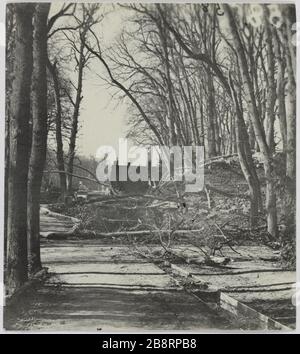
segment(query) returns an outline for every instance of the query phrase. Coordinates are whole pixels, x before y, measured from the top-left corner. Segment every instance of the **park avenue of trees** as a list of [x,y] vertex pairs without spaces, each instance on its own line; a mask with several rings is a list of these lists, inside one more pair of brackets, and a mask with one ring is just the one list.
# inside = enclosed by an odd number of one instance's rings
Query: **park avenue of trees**
[[[72,193],[78,170],[87,180],[95,181],[94,160],[81,167],[76,155],[85,75],[93,73],[93,64],[101,64],[106,74],[98,80],[105,83],[116,99],[127,102],[129,115],[129,137],[139,144],[174,145],[204,145],[206,161],[237,156],[241,170],[248,187],[250,200],[249,223],[251,228],[255,228],[262,213],[266,221],[268,234],[273,241],[279,238],[279,224],[285,234],[284,243],[294,243],[295,217],[296,130],[296,46],[292,24],[296,21],[294,5],[243,5],[233,6],[225,4],[127,4],[113,5],[65,3],[60,9],[53,11],[51,3],[16,3],[7,5],[6,121],[5,281],[7,293],[12,294],[42,268],[39,239],[39,217],[41,190],[46,181],[45,169],[57,174],[61,201],[65,202]],[[125,13],[127,23],[116,40],[108,47],[103,47],[100,24],[111,11]],[[257,170],[257,155],[262,167],[263,178],[259,178]]]

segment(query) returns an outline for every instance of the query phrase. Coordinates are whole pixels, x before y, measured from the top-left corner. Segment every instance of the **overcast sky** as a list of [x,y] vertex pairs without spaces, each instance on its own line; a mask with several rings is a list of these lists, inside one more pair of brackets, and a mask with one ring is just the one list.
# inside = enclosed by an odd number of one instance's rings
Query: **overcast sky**
[[[126,126],[126,116],[127,110],[126,103],[121,102],[111,97],[112,91],[108,92],[107,85],[102,79],[94,74],[98,73],[102,76],[107,76],[105,69],[98,59],[94,59],[91,65],[91,71],[87,72],[86,79],[83,86],[83,93],[84,97],[82,105],[81,116],[82,128],[80,132],[79,145],[79,151],[85,155],[94,154],[100,145],[110,145],[117,147],[119,138],[126,136],[127,127]],[[105,47],[109,47],[120,34],[123,26],[124,10],[119,9],[105,16],[102,22],[96,29],[101,37],[101,42]],[[111,5],[103,5],[108,7]]]
[[[79,125],[80,125],[77,150],[79,154],[95,156],[97,149],[102,145],[111,145],[117,149],[119,137],[125,137],[128,127],[126,127],[126,120],[127,106],[126,102],[120,102],[116,99],[112,99],[113,90],[108,90],[107,85],[100,77],[107,77],[107,73],[103,66],[96,57],[90,64],[90,69],[85,69],[85,78],[83,84],[83,98],[80,111]],[[123,26],[127,24],[123,19],[129,16],[129,12],[120,8],[113,11],[111,5],[101,5],[105,6],[105,10],[109,12],[99,24],[93,29],[101,41],[101,46],[106,47],[111,46],[121,33]],[[61,8],[62,3],[51,4],[51,11],[50,16],[55,13]],[[72,79],[76,80],[76,73]]]

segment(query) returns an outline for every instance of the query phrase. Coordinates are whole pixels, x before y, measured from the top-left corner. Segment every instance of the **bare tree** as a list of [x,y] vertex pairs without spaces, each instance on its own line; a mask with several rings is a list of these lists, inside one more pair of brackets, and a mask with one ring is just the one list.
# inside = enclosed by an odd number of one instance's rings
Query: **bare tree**
[[67,184],[65,171],[64,152],[63,147],[62,124],[63,117],[62,116],[61,93],[61,86],[57,66],[57,62],[51,63],[48,58],[47,65],[49,70],[51,74],[53,81],[54,90],[56,107],[55,124],[56,149],[57,166],[59,171],[61,171],[59,174],[60,182],[61,196],[61,200],[64,202],[67,189]]
[[285,54],[285,49],[281,41],[280,37],[281,37],[276,29],[273,29],[274,43],[274,52],[276,61],[278,66],[276,78],[277,83],[276,92],[278,104],[278,116],[282,141],[282,149],[285,155],[286,154],[287,144],[287,124],[285,96],[285,88],[286,84],[285,79],[286,63]]
[[64,32],[65,35],[71,47],[71,51],[76,64],[77,78],[76,84],[72,84],[76,93],[74,99],[70,96],[70,101],[73,106],[73,112],[71,124],[71,130],[69,140],[69,148],[67,156],[67,165],[66,169],[67,175],[67,189],[70,194],[72,191],[72,183],[73,167],[76,150],[76,145],[81,102],[83,98],[82,94],[84,71],[84,69],[87,65],[91,56],[91,52],[86,49],[86,44],[88,32],[94,25],[100,21],[100,17],[97,16],[97,12],[99,8],[99,4],[93,4],[88,6],[84,5],[81,6],[81,10],[82,18],[75,17],[78,29],[74,39]]
[[[179,32],[167,20],[165,16],[164,18],[166,25],[174,36],[178,43],[189,57],[194,59],[203,63],[216,75],[226,92],[232,100],[235,108],[236,119],[234,128],[237,141],[237,145],[239,152],[241,166],[247,182],[248,182],[251,199],[250,221],[253,226],[256,224],[257,220],[258,211],[260,208],[261,200],[260,185],[252,158],[250,146],[248,142],[245,144],[238,146],[244,139],[248,141],[249,139],[246,129],[242,111],[241,103],[235,98],[236,93],[232,89],[233,87],[228,82],[220,66],[217,61],[215,52],[209,53],[207,50],[203,52],[193,51],[186,43]],[[241,43],[240,48],[235,48],[235,53],[244,48]],[[215,104],[207,102],[210,104],[211,109],[214,109]],[[210,132],[213,129],[210,124],[209,128]],[[245,55],[244,57],[245,64],[247,63]],[[209,108],[207,113],[211,114]],[[212,125],[215,124],[212,119]],[[257,124],[260,124],[259,119]],[[239,65],[240,63],[240,56],[239,58]],[[276,208],[275,210],[275,216],[276,214]],[[275,224],[277,226],[276,221]]]
[[7,229],[8,187],[9,166],[9,162],[10,132],[10,101],[12,92],[13,70],[14,59],[15,41],[14,29],[15,25],[15,17],[14,8],[13,4],[7,4],[6,11],[6,80],[5,84],[6,88],[5,119],[5,175],[4,216],[4,257],[6,263],[7,239]]
[[29,126],[30,116],[30,94],[32,67],[32,34],[33,32],[32,21],[34,9],[34,5],[30,4],[20,4],[14,4],[16,22],[15,45],[15,57],[13,71],[14,79],[12,85],[12,90],[10,110],[10,132],[8,194],[7,227],[7,270],[6,277],[7,289],[10,294],[21,286],[27,279],[27,183],[28,171],[30,130]]
[[36,5],[34,17],[33,55],[32,99],[32,142],[29,166],[28,185],[28,209],[27,213],[28,221],[28,269],[31,274],[35,273],[41,269],[40,249],[40,193],[44,167],[46,157],[47,141],[47,77],[46,73],[47,59],[47,25],[48,15],[50,7],[49,3],[42,3]]
[[234,84],[232,79],[229,75],[229,83],[231,88],[232,94],[233,102],[235,106],[235,128],[236,142],[237,150],[241,167],[242,170],[249,187],[250,197],[251,202],[250,209],[250,227],[255,227],[258,223],[258,212],[262,209],[262,205],[260,189],[260,184],[256,173],[255,172],[255,166],[252,159],[249,138],[246,127],[243,115],[243,109],[242,104],[241,93],[237,94],[235,87],[238,86]]
[[76,94],[75,101],[71,101],[73,105],[73,114],[71,126],[71,130],[69,142],[69,146],[67,168],[67,189],[70,194],[72,190],[72,181],[73,167],[75,155],[76,140],[77,138],[78,126],[79,112],[80,104],[83,98],[82,93],[83,70],[86,63],[86,59],[84,54],[84,50],[85,34],[80,35],[80,42],[79,55],[78,60],[75,53],[76,60],[78,73],[77,84],[75,88]]
[[234,47],[238,56],[241,71],[241,75],[243,79],[248,108],[258,144],[263,157],[265,175],[266,179],[266,206],[268,230],[269,234],[273,237],[277,237],[277,222],[276,197],[274,183],[274,172],[272,164],[272,153],[267,143],[266,136],[260,117],[255,96],[255,91],[249,74],[247,61],[245,52],[232,10],[229,5],[223,4],[222,6],[227,17]]
[[295,192],[296,176],[296,80],[295,70],[296,54],[296,49],[293,45],[291,36],[292,23],[295,23],[295,9],[293,5],[285,5],[283,13],[285,20],[284,26],[285,36],[284,35],[286,45],[285,49],[288,81],[287,90],[288,91],[287,104],[288,111],[286,124],[287,124],[286,168],[286,220],[287,224],[295,224],[295,210],[296,196]]

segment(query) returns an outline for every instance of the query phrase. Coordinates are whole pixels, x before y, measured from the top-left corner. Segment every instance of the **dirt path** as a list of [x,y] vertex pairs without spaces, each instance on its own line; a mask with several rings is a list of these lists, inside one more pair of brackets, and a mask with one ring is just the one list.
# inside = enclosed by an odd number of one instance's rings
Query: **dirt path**
[[180,330],[233,329],[233,325],[210,310],[203,304],[175,284],[172,278],[155,265],[144,260],[124,245],[108,245],[98,240],[43,240],[42,245],[42,258],[44,266],[49,267],[50,277],[44,285],[28,296],[22,304],[25,308],[16,321],[8,321],[7,328],[21,330],[55,331],[82,330],[87,331],[130,330]]

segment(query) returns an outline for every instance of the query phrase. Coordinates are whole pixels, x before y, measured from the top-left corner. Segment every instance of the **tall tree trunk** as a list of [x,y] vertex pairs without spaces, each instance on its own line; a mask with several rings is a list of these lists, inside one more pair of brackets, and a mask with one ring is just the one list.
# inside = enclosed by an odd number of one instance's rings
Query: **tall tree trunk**
[[6,107],[5,128],[5,164],[4,179],[5,177],[4,184],[4,267],[6,267],[7,255],[7,232],[8,210],[8,204],[9,196],[8,192],[9,186],[9,176],[10,156],[9,158],[10,152],[10,126],[9,128],[10,122],[10,110],[7,106],[9,105],[8,98],[7,96],[6,98]]
[[13,55],[12,55],[15,49],[15,39],[13,34],[14,22],[14,4],[7,4],[6,11],[6,65],[5,88],[5,92],[6,96],[5,99],[5,140],[5,169],[4,176],[5,180],[4,193],[4,260],[5,264],[4,266],[6,269],[7,251],[7,223],[8,201],[8,187],[9,165],[9,156],[10,134],[9,123],[10,125],[10,102],[12,93]]
[[80,49],[78,65],[78,76],[76,96],[74,104],[74,108],[71,127],[71,131],[69,143],[68,159],[67,170],[67,189],[70,194],[72,191],[72,183],[73,167],[75,155],[76,142],[77,138],[78,128],[78,124],[80,104],[82,99],[82,89],[83,71],[85,62],[84,53],[84,40],[85,39],[81,38],[81,42]]
[[227,17],[229,26],[236,52],[238,56],[241,73],[244,85],[248,108],[259,148],[262,154],[266,181],[266,207],[268,232],[274,239],[277,235],[277,221],[276,198],[274,183],[275,179],[274,176],[274,172],[272,164],[272,155],[268,147],[265,134],[257,107],[254,88],[249,75],[248,66],[244,49],[231,8],[226,4],[222,4],[225,13]]
[[162,17],[161,20],[157,23],[161,45],[163,53],[163,64],[164,72],[166,79],[166,85],[168,101],[167,108],[167,120],[169,132],[169,146],[176,145],[176,144],[175,123],[174,118],[175,120],[173,89],[170,73],[170,63],[168,49],[167,37],[167,33]]
[[213,78],[209,68],[207,70],[207,88],[208,92],[207,113],[207,129],[208,151],[208,157],[213,157],[217,155],[216,144],[216,138],[215,119],[214,114],[215,116],[215,94],[213,82]]
[[[295,193],[296,184],[296,87],[294,63],[296,59],[294,49],[289,47],[291,46],[291,41],[286,41],[286,58],[288,78],[288,84],[287,88],[288,92],[287,121],[287,138],[286,161],[286,197],[285,202],[286,222],[289,224],[295,224],[296,192]],[[286,18],[286,22],[285,29],[287,33],[287,38],[291,39],[291,28],[290,26],[292,22],[293,12],[293,6],[289,6],[287,5],[285,14]]]
[[284,153],[286,153],[287,137],[287,127],[286,116],[285,93],[285,68],[284,47],[283,49],[276,29],[273,29],[274,39],[274,51],[276,59],[278,65],[277,74],[277,90],[278,110],[278,114],[280,129],[282,140],[282,148]]
[[267,81],[267,96],[266,119],[266,135],[268,147],[271,154],[275,152],[274,131],[275,113],[276,93],[275,70],[275,64],[273,46],[273,38],[271,25],[269,19],[269,11],[267,6],[263,4],[264,16],[264,24],[266,35],[266,40],[267,62],[268,66]]
[[[232,145],[231,149],[231,153],[237,153],[236,135],[236,132],[234,126],[235,128],[235,121],[234,117],[231,117],[231,137],[232,141],[231,143]],[[234,113],[235,112],[232,112],[232,116]]]
[[203,100],[202,95],[202,93],[200,93],[201,96],[199,100],[200,104],[200,132],[199,141],[200,145],[204,147],[205,144],[204,139],[205,141],[204,135],[205,137],[204,128],[204,116],[202,100]]
[[6,283],[8,292],[12,293],[22,285],[27,279],[27,187],[30,133],[29,125],[30,115],[30,93],[32,69],[32,19],[34,10],[34,6],[30,4],[19,3],[14,5],[15,9],[16,22],[15,29],[15,57],[13,73],[13,79],[11,100],[10,133],[8,193],[7,224],[7,264]]
[[248,120],[248,126],[249,142],[251,150],[254,150],[255,148],[255,135],[253,127],[251,121]]
[[44,167],[46,158],[47,140],[47,78],[46,74],[47,58],[47,20],[50,7],[50,3],[41,3],[36,5],[35,11],[34,22],[33,51],[33,66],[32,89],[32,114],[33,118],[32,135],[32,145],[29,165],[28,188],[28,208],[27,212],[28,218],[28,265],[29,273],[33,274],[41,269],[40,248],[40,193]]
[[295,80],[296,80],[296,46],[294,42],[293,44],[293,34],[294,36],[292,29],[294,23],[295,25],[296,21],[296,11],[295,4],[286,4],[288,5],[283,5],[283,9],[284,9],[283,15],[285,20],[285,27],[286,31],[287,41],[285,42],[287,50],[289,53],[290,62],[293,75]]
[[250,196],[250,227],[252,228],[256,226],[258,221],[258,214],[261,207],[261,198],[260,185],[259,181],[253,161],[249,141],[249,137],[247,132],[246,125],[244,120],[242,107],[241,102],[234,88],[231,78],[229,78],[229,82],[232,94],[233,101],[235,108],[236,112],[235,117],[236,117],[235,124],[236,140],[237,150],[242,171],[247,182],[249,190]]
[[67,188],[64,160],[63,144],[62,133],[62,112],[61,105],[60,86],[57,69],[56,63],[52,64],[48,59],[48,67],[53,79],[55,97],[56,105],[56,117],[55,121],[56,127],[55,125],[56,131],[55,129],[56,137],[56,153],[57,165],[59,172],[60,184],[61,200],[64,202]]
[[189,129],[188,119],[186,119],[187,132],[188,134],[190,129],[191,130],[192,136],[192,142],[197,145],[200,145],[199,131],[197,123],[196,109],[194,103],[193,105],[193,100],[191,91],[191,87],[182,56],[180,56],[180,59],[181,69],[184,77],[185,87],[184,86],[183,80],[181,78],[180,72],[178,69],[177,73],[179,85],[181,90],[181,94],[183,101],[185,104],[187,111],[184,117],[188,117],[190,122],[190,127]]

